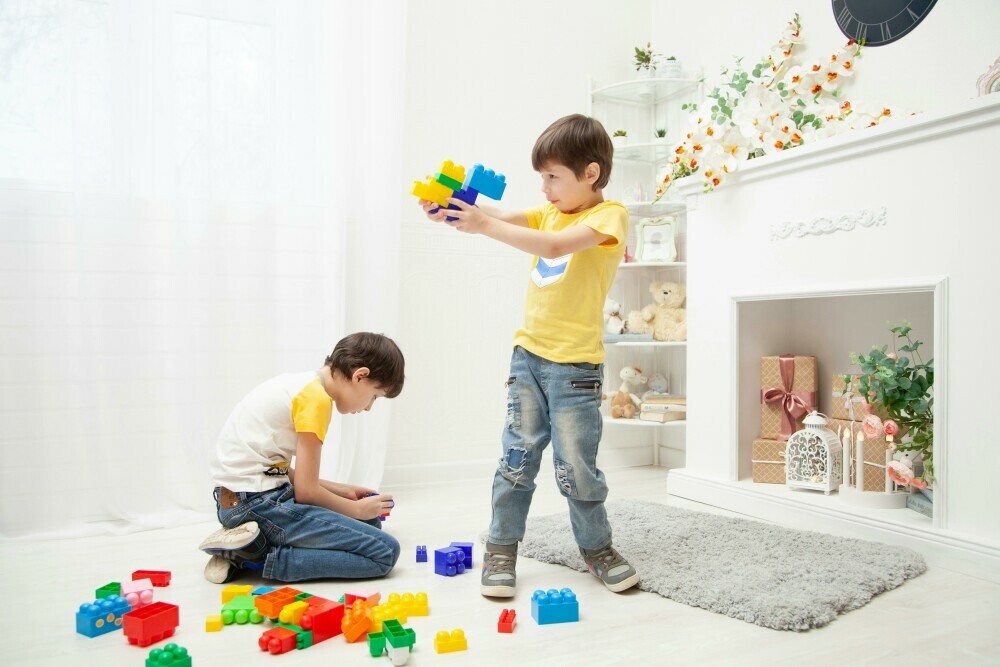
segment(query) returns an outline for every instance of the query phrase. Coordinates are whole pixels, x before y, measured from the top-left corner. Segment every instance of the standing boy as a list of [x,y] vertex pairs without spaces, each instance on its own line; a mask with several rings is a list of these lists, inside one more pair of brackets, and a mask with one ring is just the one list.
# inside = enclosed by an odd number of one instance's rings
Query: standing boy
[[493,482],[492,515],[481,580],[482,595],[511,598],[515,593],[517,544],[522,538],[543,450],[552,441],[556,481],[561,494],[567,498],[572,529],[587,566],[611,591],[620,592],[638,584],[639,578],[633,567],[612,547],[612,535],[604,504],[608,491],[603,473],[595,465],[603,424],[600,410],[603,373],[603,305],[624,253],[628,230],[628,213],[621,204],[604,200],[603,191],[610,177],[614,146],[602,125],[594,119],[577,114],[558,119],[537,138],[532,154],[532,165],[542,178],[542,190],[549,202],[539,208],[511,212],[449,200],[460,209],[432,212],[434,203],[420,201],[430,220],[446,222],[460,231],[485,235],[535,256],[527,291],[524,326],[516,332],[509,376],[506,423],[502,438],[503,454]]

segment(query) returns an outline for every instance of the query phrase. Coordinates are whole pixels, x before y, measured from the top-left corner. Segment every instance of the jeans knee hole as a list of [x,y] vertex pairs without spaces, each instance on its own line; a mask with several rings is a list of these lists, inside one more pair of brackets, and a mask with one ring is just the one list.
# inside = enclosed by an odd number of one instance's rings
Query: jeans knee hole
[[577,495],[573,474],[572,465],[557,459],[554,462],[556,482],[562,494],[568,496],[573,496]]

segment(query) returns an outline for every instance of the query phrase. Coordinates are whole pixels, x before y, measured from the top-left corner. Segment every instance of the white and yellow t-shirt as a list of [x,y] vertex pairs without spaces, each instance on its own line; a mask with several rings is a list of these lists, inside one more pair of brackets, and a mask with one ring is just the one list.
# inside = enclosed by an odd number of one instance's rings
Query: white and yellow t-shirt
[[563,214],[551,202],[541,207],[525,211],[530,228],[550,232],[557,232],[574,225],[584,225],[614,238],[603,244],[552,260],[536,257],[533,263],[526,297],[524,326],[515,335],[513,343],[543,358],[559,363],[600,363],[604,362],[603,333],[603,308],[606,297],[624,254],[628,230],[628,212],[619,202],[607,201],[579,213]]
[[236,405],[222,429],[217,442],[215,459],[210,468],[215,485],[225,487],[233,491],[266,491],[277,487],[287,482],[288,468],[296,451],[298,432],[313,432],[321,441],[325,440],[333,409],[333,399],[324,391],[318,370],[280,375],[257,386]]

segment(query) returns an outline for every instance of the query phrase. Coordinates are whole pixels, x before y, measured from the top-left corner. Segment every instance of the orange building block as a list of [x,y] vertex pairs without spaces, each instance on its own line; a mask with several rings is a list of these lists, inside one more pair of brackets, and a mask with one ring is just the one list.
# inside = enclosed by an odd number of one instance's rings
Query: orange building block
[[341,625],[345,640],[352,643],[360,640],[366,637],[367,633],[371,630],[372,622],[367,613],[367,606],[363,600],[357,599],[349,610],[344,614]]
[[271,619],[279,619],[281,611],[285,606],[294,603],[296,596],[303,593],[296,589],[288,587],[283,588],[261,595],[255,597],[254,603],[256,608],[261,615]]

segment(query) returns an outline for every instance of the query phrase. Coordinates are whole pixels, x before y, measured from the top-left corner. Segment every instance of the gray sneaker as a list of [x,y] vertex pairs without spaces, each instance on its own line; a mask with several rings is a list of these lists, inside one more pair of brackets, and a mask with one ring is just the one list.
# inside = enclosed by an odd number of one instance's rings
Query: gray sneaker
[[516,576],[515,570],[517,555],[517,543],[510,545],[499,545],[487,542],[483,559],[481,582],[481,594],[485,596],[510,598],[515,596]]
[[603,548],[591,550],[580,548],[580,551],[589,570],[605,584],[607,588],[613,592],[620,592],[639,584],[639,576],[632,566],[610,545]]

